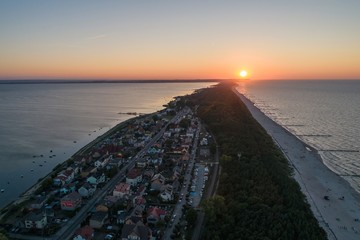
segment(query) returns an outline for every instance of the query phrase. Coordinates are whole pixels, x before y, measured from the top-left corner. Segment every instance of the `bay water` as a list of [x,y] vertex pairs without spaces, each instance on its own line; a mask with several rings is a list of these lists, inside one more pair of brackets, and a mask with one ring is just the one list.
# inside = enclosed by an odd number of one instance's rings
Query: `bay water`
[[0,187],[3,191],[0,195],[0,207],[4,206],[16,198],[27,189],[36,183],[38,179],[45,176],[58,164],[66,160],[82,147],[117,124],[134,116],[119,113],[135,112],[140,113],[151,113],[163,109],[163,105],[169,102],[174,97],[192,93],[196,89],[211,86],[215,83],[200,83],[190,82],[188,83],[85,83],[17,84],[0,84]]

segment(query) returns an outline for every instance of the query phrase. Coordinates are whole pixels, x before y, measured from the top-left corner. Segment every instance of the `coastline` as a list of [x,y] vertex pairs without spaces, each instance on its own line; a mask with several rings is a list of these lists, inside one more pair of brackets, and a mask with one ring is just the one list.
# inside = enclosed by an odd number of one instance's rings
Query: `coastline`
[[[316,218],[321,226],[327,233],[329,239],[360,239],[360,224],[359,220],[360,214],[360,194],[344,179],[332,171],[324,164],[320,155],[315,149],[302,141],[297,137],[268,117],[262,112],[248,99],[234,88],[234,92],[246,106],[254,118],[265,129],[282,151],[288,160],[294,171],[293,176],[300,186],[302,191],[306,197]],[[329,200],[323,198],[327,196]]]
[[[150,114],[145,114],[143,115],[129,118],[129,119],[117,123],[104,132],[94,137],[96,138],[87,138],[83,140],[86,142],[80,149],[78,147],[75,151],[68,159],[58,164],[58,166],[63,166],[66,162],[74,157],[79,154],[81,154],[85,151],[98,143],[118,129],[124,126],[130,122],[148,115]],[[16,206],[20,205],[28,200],[40,186],[43,181],[48,177],[52,175],[57,167],[56,166],[44,176],[39,178],[36,182],[25,190],[15,199],[10,202],[4,206],[0,208],[0,222],[3,218],[8,212],[12,206]]]

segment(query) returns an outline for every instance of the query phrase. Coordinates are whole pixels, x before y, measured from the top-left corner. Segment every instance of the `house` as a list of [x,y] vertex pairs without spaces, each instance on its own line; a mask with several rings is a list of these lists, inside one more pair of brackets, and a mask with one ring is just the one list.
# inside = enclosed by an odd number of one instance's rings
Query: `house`
[[25,228],[30,229],[44,229],[47,224],[47,218],[46,214],[40,211],[38,212],[31,212],[25,216],[24,220],[25,226]]
[[145,205],[146,203],[146,199],[142,196],[140,195],[133,198],[133,205]]
[[109,169],[113,166],[117,167],[118,168],[120,167],[123,161],[123,159],[121,158],[111,158],[108,164],[107,168],[109,168]]
[[88,225],[85,225],[85,226],[76,230],[74,234],[73,240],[92,240],[94,236],[94,229]]
[[147,153],[151,155],[154,154],[160,153],[162,150],[158,148],[154,147],[152,147],[148,149]]
[[151,230],[147,227],[140,221],[135,224],[125,224],[122,229],[121,240],[147,240],[151,239],[152,233],[151,235]]
[[173,199],[173,187],[171,185],[167,184],[166,186],[165,184],[165,188],[163,192],[159,195],[162,200],[162,201],[169,202],[167,201],[172,201]]
[[73,192],[63,197],[60,202],[61,208],[62,210],[73,211],[80,207],[82,203],[82,199],[81,195],[77,192]]
[[116,185],[114,190],[113,191],[113,196],[116,196],[121,198],[125,197],[125,196],[130,194],[130,184],[126,183],[118,183],[120,184]]
[[35,201],[31,203],[30,207],[34,209],[41,209],[44,205],[47,199],[46,196],[37,196],[35,200],[33,200]]
[[106,180],[105,174],[101,172],[95,172],[97,173],[93,173],[87,178],[87,182],[93,185],[97,185],[101,183],[104,183]]
[[80,187],[78,191],[81,196],[86,198],[89,197],[90,197],[95,193],[96,189],[96,185],[92,185],[88,183],[84,183],[82,187]]
[[160,191],[162,190],[165,183],[165,177],[161,174],[159,173],[154,175],[151,181],[151,190],[155,190]]
[[147,165],[147,160],[145,159],[141,159],[136,162],[136,166],[139,168],[145,168]]
[[108,157],[106,158],[102,157],[104,158],[99,159],[94,162],[94,166],[97,168],[103,168],[109,163],[110,159]]
[[97,229],[98,229],[102,228],[105,223],[108,217],[108,213],[106,212],[95,212],[90,218],[89,223],[90,227]]
[[149,180],[151,180],[153,178],[154,174],[154,170],[150,169],[148,169],[146,170],[145,171],[143,175],[144,177],[145,178]]
[[143,222],[143,214],[145,207],[145,205],[136,205],[134,209],[133,209],[129,215],[130,216],[127,216],[125,220],[125,224],[135,224],[140,221],[141,222]]
[[60,172],[54,180],[54,185],[56,185],[61,186],[59,185],[58,184],[60,180],[61,184],[62,185],[67,184],[71,182],[74,178],[75,173],[73,169],[69,168],[71,169],[64,170]]
[[157,207],[152,207],[154,208],[150,208],[147,213],[147,222],[152,224],[156,224],[159,220],[164,220],[164,219],[166,215],[166,211],[162,209]]
[[142,174],[140,169],[134,168],[132,169],[128,172],[128,173],[126,177],[126,183],[130,184],[131,186],[135,186],[139,183],[142,182]]
[[167,132],[164,132],[163,136],[167,138],[170,138],[172,133],[169,131],[165,131]]
[[109,208],[104,204],[100,204],[96,206],[96,212],[108,212],[109,210]]

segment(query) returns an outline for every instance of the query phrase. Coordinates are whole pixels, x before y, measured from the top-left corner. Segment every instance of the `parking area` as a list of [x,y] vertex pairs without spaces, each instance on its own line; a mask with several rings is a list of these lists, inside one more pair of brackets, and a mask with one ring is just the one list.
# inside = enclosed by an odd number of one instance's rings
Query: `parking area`
[[206,183],[207,177],[207,169],[204,165],[200,164],[195,164],[194,173],[191,184],[191,192],[189,193],[190,197],[190,204],[194,207],[198,207],[201,201]]

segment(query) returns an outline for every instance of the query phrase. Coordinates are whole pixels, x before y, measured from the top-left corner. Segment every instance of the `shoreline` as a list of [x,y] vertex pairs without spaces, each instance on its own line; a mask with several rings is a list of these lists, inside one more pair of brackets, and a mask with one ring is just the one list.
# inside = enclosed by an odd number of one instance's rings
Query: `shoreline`
[[[234,92],[246,106],[254,118],[266,131],[273,139],[288,160],[290,165],[293,169],[293,177],[299,184],[301,189],[310,205],[314,215],[322,228],[326,231],[329,239],[360,239],[360,194],[345,179],[341,177],[326,166],[317,150],[304,142],[286,129],[269,118],[248,99],[234,88]],[[326,195],[328,200],[324,199]]]
[[[67,159],[61,162],[47,173],[45,176],[41,177],[32,185],[19,194],[19,196],[4,206],[0,208],[0,221],[2,221],[4,216],[6,215],[13,205],[17,206],[29,200],[36,190],[40,187],[41,183],[55,172],[58,166],[62,167],[70,160],[77,155],[82,153],[101,141],[109,135],[110,135],[119,128],[120,128],[132,121],[145,116],[150,115],[148,114],[138,116],[129,118],[120,122],[115,124],[103,133],[97,136],[92,140],[86,139],[87,143],[82,148],[78,149]],[[154,113],[149,113],[152,114]]]

